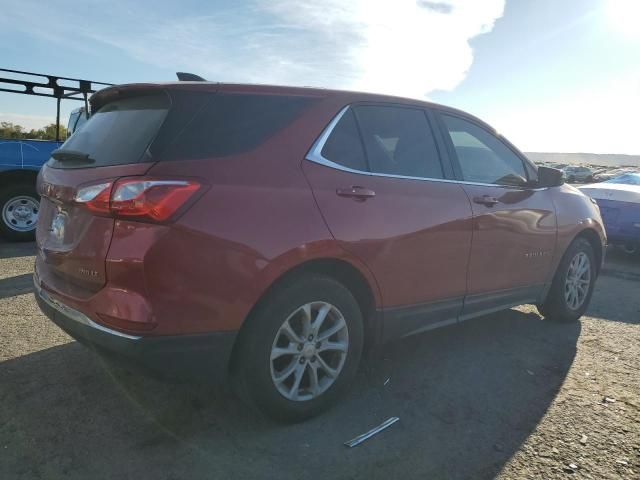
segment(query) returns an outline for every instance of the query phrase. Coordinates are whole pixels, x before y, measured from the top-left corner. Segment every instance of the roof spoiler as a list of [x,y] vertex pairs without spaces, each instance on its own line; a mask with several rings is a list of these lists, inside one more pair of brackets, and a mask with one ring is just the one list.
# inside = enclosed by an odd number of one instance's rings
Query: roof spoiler
[[200,82],[206,81],[205,79],[197,75],[191,73],[183,72],[176,72],[177,77],[179,81],[202,81]]

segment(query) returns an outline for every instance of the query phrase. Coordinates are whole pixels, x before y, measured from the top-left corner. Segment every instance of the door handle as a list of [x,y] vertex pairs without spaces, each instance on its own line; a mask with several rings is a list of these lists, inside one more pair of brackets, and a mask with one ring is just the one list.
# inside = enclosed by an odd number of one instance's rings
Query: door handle
[[354,186],[347,188],[340,188],[335,191],[338,196],[354,198],[352,199],[363,201],[376,195],[373,190],[358,186]]
[[488,207],[492,207],[496,205],[500,201],[496,198],[488,195],[484,195],[482,196],[477,196],[473,198],[473,202],[477,204],[481,204],[486,206]]

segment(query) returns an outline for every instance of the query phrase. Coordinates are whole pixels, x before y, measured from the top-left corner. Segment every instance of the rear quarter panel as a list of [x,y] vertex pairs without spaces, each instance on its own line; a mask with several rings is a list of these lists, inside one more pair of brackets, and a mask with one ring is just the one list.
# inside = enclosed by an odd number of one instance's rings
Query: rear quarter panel
[[[109,275],[124,284],[128,275],[132,284],[144,284],[159,326],[156,334],[168,333],[168,329],[191,333],[214,330],[238,330],[251,309],[265,292],[282,274],[306,261],[321,258],[337,258],[349,262],[363,274],[372,288],[376,302],[380,301],[373,277],[364,265],[341,248],[331,235],[318,209],[309,186],[302,172],[301,163],[309,147],[334,113],[331,106],[325,115],[310,112],[254,151],[243,155],[201,160],[188,160],[156,163],[148,175],[166,176],[179,175],[199,178],[208,184],[206,192],[174,225],[161,231],[127,228],[126,222],[116,222],[113,241],[108,260]],[[150,250],[135,253],[131,258],[143,256],[144,272],[140,275],[123,265],[132,249],[143,243],[152,243]],[[152,242],[145,241],[144,236],[154,235]]]

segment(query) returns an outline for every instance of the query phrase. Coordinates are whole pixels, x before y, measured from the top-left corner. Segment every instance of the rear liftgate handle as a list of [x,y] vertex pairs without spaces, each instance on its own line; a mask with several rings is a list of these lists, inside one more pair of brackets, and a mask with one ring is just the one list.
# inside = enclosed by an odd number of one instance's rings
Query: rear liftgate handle
[[336,195],[343,197],[349,197],[355,200],[360,201],[364,201],[370,198],[375,197],[375,191],[359,186],[353,186],[348,188],[340,188],[336,190]]

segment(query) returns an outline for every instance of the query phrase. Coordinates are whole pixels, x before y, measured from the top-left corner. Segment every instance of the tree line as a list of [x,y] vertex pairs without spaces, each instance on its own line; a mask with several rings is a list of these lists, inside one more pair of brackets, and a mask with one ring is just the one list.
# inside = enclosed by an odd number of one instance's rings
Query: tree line
[[[31,139],[52,140],[56,140],[56,124],[52,123],[40,129],[32,129],[28,131],[22,126],[11,122],[2,121],[4,122],[0,122],[0,138],[7,139]],[[60,139],[65,139],[67,135],[67,128],[60,124]]]

